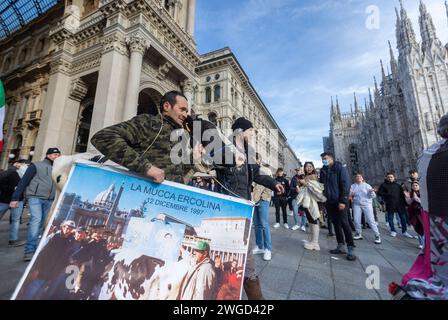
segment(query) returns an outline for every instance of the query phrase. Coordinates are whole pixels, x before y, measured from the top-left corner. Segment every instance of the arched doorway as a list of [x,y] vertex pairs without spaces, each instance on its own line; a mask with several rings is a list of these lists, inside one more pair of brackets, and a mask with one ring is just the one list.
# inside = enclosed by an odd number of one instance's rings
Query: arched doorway
[[87,151],[87,149],[92,118],[93,110],[93,99],[89,99],[81,106],[81,113],[79,117],[78,124],[78,129],[76,138],[75,153],[82,153]]
[[158,110],[160,101],[162,97],[162,96],[157,90],[150,88],[146,88],[139,93],[138,106],[137,111],[137,115],[144,114],[158,115]]

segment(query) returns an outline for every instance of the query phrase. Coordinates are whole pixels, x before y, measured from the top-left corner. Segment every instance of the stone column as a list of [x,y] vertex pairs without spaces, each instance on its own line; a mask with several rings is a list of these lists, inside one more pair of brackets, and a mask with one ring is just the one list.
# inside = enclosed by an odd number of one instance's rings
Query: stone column
[[193,97],[193,81],[189,79],[188,79],[183,82],[183,92],[188,101],[188,114],[190,114],[194,104]]
[[[125,103],[125,91],[127,83],[129,62],[128,53],[125,42],[124,35],[120,32],[115,32],[105,36],[102,41],[103,43],[103,55],[102,55],[96,91],[95,95],[95,99],[91,125],[89,136],[89,140],[97,132],[105,127],[115,124],[122,121],[123,107]],[[89,143],[88,152],[96,152],[94,147]]]
[[123,119],[124,121],[128,120],[137,115],[138,100],[139,92],[140,79],[142,71],[143,56],[148,47],[148,42],[143,35],[139,33],[135,33],[130,37],[128,41],[131,55],[130,59],[128,79],[127,83],[126,96],[123,113]]
[[188,0],[187,19],[187,32],[191,35],[193,36],[194,35],[195,23],[195,16],[196,0]]
[[[69,72],[70,64],[66,58],[62,57],[50,63],[51,69],[47,94],[45,101],[45,106],[42,114],[42,118],[36,141],[34,159],[39,160],[44,157],[47,148],[52,147],[59,147],[59,138],[61,134],[62,120],[64,109],[64,103],[67,99],[70,87],[70,79]],[[63,153],[67,153],[71,151],[60,148]]]

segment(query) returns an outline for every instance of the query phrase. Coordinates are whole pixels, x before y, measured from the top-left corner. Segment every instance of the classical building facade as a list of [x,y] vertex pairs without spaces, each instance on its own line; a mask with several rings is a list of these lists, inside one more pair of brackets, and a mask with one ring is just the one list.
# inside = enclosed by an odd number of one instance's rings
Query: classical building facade
[[331,103],[330,140],[327,145],[334,151],[336,158],[348,166],[351,173],[362,172],[371,183],[381,183],[388,172],[393,170],[401,181],[408,177],[408,171],[416,168],[417,161],[423,149],[428,147],[438,141],[437,124],[441,117],[448,112],[448,45],[444,46],[437,37],[433,21],[424,3],[420,3],[420,15],[419,22],[422,42],[418,43],[411,22],[403,5],[397,13],[396,31],[398,54],[398,62],[390,45],[390,72],[386,72],[381,61],[382,80],[379,87],[375,79],[374,97],[369,93],[369,98],[361,109],[355,94],[354,107],[349,113],[342,113],[338,101]]
[[[163,93],[172,90],[182,91],[189,101],[193,112],[215,122],[223,129],[229,128],[232,120],[239,116],[246,115],[255,123],[256,128],[279,129],[279,148],[265,144],[264,150],[272,160],[279,156],[279,166],[296,166],[298,159],[287,143],[286,138],[255,91],[235,57],[228,48],[203,55],[198,54],[194,37],[195,13],[196,0],[46,0],[54,4],[31,21],[0,38],[0,76],[5,86],[7,101],[7,111],[4,129],[6,146],[1,158],[1,168],[5,167],[9,158],[41,159],[48,147],[58,146],[64,154],[69,154],[94,150],[89,141],[92,135],[103,128],[131,118],[140,113],[157,113],[157,105]],[[14,1],[9,1],[11,8],[20,13]],[[286,161],[297,162],[290,165]]]

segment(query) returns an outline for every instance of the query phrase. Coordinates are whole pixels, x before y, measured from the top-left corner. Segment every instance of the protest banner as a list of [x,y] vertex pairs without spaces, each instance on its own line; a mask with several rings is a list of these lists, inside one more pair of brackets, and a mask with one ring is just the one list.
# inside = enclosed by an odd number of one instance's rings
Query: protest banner
[[37,251],[14,292],[12,299],[104,300],[111,299],[143,300],[240,300],[253,211],[253,203],[228,196],[170,182],[155,184],[149,180],[124,171],[83,161],[74,165]]

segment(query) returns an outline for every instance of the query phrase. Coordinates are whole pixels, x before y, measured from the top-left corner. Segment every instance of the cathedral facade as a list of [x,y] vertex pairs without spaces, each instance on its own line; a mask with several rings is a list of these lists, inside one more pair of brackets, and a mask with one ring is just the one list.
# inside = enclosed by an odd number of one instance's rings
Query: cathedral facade
[[379,86],[375,78],[373,97],[369,89],[369,99],[365,100],[362,107],[355,96],[351,112],[343,113],[337,100],[331,104],[330,138],[325,140],[327,149],[333,151],[337,159],[347,165],[351,174],[362,172],[370,183],[382,183],[387,172],[394,172],[402,182],[408,175],[409,170],[416,169],[418,159],[423,150],[438,141],[437,126],[441,117],[448,112],[448,45],[443,45],[437,36],[432,18],[425,5],[421,1],[419,23],[422,42],[419,44],[406,10],[401,4],[400,10],[396,10],[397,19],[396,30],[398,62],[390,44],[390,72],[386,72],[382,61],[381,66],[382,79]]
[[[4,128],[5,146],[1,158],[1,167],[5,168],[9,160],[19,158],[39,160],[43,157],[47,148],[57,146],[66,154],[95,151],[89,142],[92,135],[103,128],[129,119],[141,113],[157,114],[158,103],[165,92],[175,90],[183,92],[189,101],[192,112],[215,123],[222,129],[230,129],[232,121],[241,116],[247,116],[261,135],[258,139],[262,144],[259,149],[266,162],[292,169],[298,166],[299,161],[287,142],[286,138],[251,84],[246,74],[229,48],[202,55],[198,53],[194,37],[196,0],[46,0],[39,3],[55,3],[47,10],[36,7],[40,14],[36,19],[0,36],[0,76],[5,86],[7,110]],[[278,142],[275,146],[268,143],[273,140],[262,129],[278,129]],[[11,10],[20,18],[19,9],[10,1]]]

